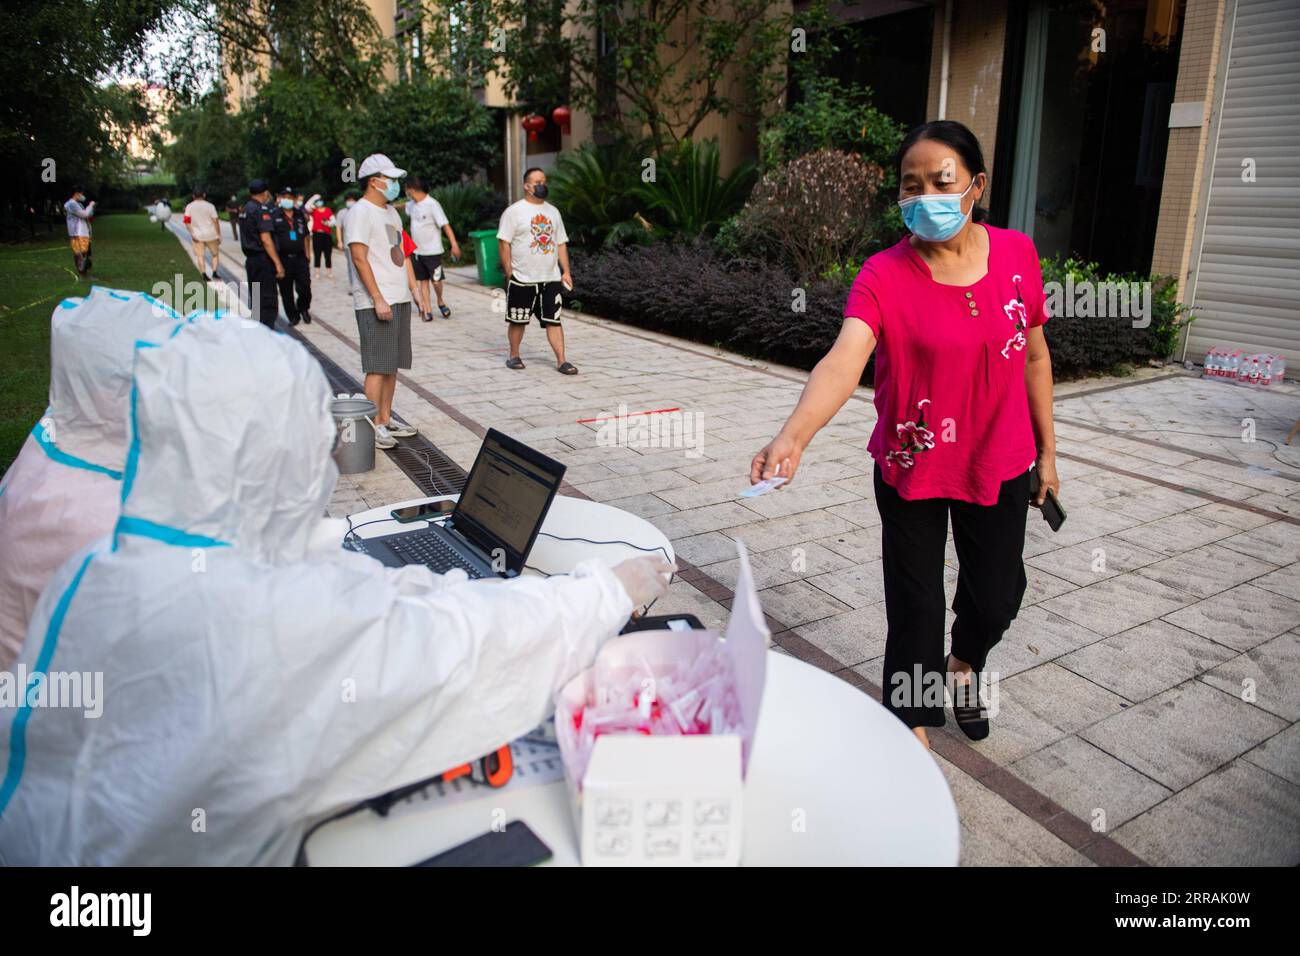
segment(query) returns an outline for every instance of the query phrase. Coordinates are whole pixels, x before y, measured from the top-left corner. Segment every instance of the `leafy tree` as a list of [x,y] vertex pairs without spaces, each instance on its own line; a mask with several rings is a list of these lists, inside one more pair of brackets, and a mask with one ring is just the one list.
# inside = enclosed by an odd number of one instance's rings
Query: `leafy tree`
[[167,127],[174,140],[163,152],[163,165],[173,176],[183,194],[198,186],[204,186],[214,199],[241,191],[250,177],[245,143],[246,125],[239,115],[228,113],[221,93],[213,92],[196,104],[181,109],[172,116]]
[[371,97],[352,117],[349,136],[350,155],[360,158],[372,152],[383,152],[401,167],[425,175],[434,185],[455,182],[488,164],[499,149],[498,134],[493,117],[460,82],[452,78],[421,75],[406,83],[392,84]]
[[149,118],[136,90],[101,85],[112,69],[144,61],[149,32],[163,22],[176,0],[27,0],[0,5],[0,33],[5,39],[5,55],[0,61],[0,159],[9,172],[0,188],[0,203],[13,213],[46,200],[61,200],[75,180],[110,183],[123,177],[127,169],[123,149],[127,136]]
[[221,50],[222,66],[239,74],[260,77],[268,73],[283,72],[320,80],[345,99],[366,95],[379,85],[394,52],[366,3],[319,0],[183,0],[184,7],[199,31],[216,38]]
[[254,99],[241,110],[240,121],[246,127],[245,144],[250,175],[271,179],[276,185],[286,183],[306,191],[338,192],[345,153],[340,145],[353,119],[345,102],[323,77],[313,75],[305,76],[287,70],[274,72],[258,86]]

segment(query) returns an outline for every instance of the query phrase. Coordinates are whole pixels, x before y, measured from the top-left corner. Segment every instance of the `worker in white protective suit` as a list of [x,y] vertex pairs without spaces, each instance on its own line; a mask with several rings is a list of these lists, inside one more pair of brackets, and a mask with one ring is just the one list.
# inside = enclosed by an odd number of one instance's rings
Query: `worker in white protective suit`
[[[173,338],[136,354],[135,411],[138,454],[127,467],[122,514],[114,534],[66,562],[46,589],[35,611],[19,666],[45,675],[46,698],[63,681],[62,707],[36,698],[0,714],[0,864],[289,864],[310,821],[481,757],[536,726],[550,712],[553,692],[586,666],[635,609],[665,592],[672,567],[660,558],[636,558],[612,569],[596,561],[580,563],[571,576],[470,582],[460,570],[439,577],[421,565],[394,569],[340,547],[345,525],[322,517],[336,478],[329,388],[319,367],[296,341],[261,328],[217,322],[188,325]],[[102,673],[100,700],[69,707],[76,678],[91,686]]]
[[142,293],[94,287],[88,297],[65,299],[54,309],[51,321],[51,363],[49,405],[0,483],[0,661],[0,671],[5,671],[18,656],[35,603],[50,576],[71,556],[92,541],[110,532],[117,520],[121,498],[121,479],[128,443],[129,396],[136,339],[150,339],[176,328],[181,318],[167,306]]

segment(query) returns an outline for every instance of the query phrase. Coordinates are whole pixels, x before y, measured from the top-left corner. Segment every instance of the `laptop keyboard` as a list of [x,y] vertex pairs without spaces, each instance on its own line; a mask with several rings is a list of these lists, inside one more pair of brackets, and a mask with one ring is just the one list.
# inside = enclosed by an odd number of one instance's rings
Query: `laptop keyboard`
[[470,578],[480,578],[484,576],[480,570],[465,558],[444,539],[432,531],[422,532],[416,531],[393,538],[386,542],[393,552],[408,564],[424,564],[436,573],[444,573],[454,568],[464,569]]

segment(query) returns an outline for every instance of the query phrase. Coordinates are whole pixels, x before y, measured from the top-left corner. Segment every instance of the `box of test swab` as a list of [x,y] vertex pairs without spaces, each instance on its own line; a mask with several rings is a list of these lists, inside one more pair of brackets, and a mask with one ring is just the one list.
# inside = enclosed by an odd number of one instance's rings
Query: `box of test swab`
[[584,865],[737,865],[742,851],[744,780],[761,704],[769,637],[743,544],[738,542],[739,572],[726,638],[711,630],[636,632],[609,640],[591,667],[565,685],[556,696],[556,731],[572,801]]

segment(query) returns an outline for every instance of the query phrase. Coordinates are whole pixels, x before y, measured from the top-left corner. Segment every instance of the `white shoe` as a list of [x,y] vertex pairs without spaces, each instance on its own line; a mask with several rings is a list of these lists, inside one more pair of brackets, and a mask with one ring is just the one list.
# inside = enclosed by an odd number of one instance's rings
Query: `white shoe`
[[395,438],[403,438],[412,437],[417,434],[417,430],[407,424],[395,422],[391,421],[385,426],[389,434]]
[[376,447],[383,449],[389,449],[397,446],[398,443],[390,433],[387,427],[381,425],[376,427],[375,432],[375,441]]

